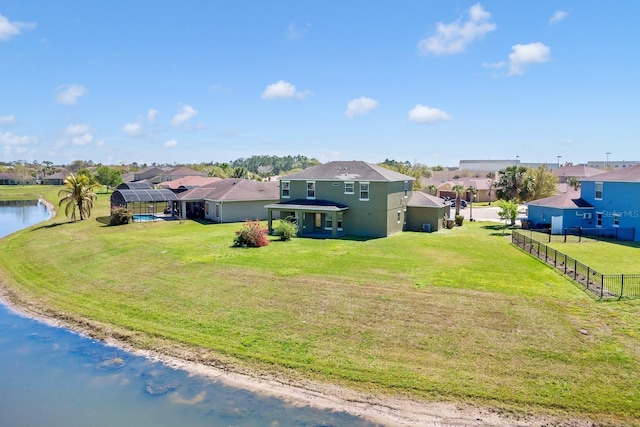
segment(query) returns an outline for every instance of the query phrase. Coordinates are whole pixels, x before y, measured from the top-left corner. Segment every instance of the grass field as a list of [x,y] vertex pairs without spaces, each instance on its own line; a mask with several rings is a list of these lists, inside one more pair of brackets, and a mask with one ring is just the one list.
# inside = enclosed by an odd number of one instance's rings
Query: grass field
[[[296,239],[253,250],[230,247],[239,224],[202,224],[195,222],[163,221],[108,227],[95,219],[108,215],[108,195],[101,194],[89,220],[70,223],[63,215],[0,240],[0,274],[21,299],[50,307],[57,315],[74,316],[108,326],[124,339],[141,348],[163,348],[173,343],[208,352],[221,362],[240,368],[326,381],[377,394],[450,401],[462,401],[517,411],[539,411],[591,417],[601,423],[633,425],[640,417],[640,300],[598,304],[552,269],[514,247],[500,229],[500,225],[476,222],[436,233],[403,233],[384,239],[360,240]],[[57,188],[45,187],[40,190],[56,201]],[[17,194],[21,188],[0,189],[0,195]]]

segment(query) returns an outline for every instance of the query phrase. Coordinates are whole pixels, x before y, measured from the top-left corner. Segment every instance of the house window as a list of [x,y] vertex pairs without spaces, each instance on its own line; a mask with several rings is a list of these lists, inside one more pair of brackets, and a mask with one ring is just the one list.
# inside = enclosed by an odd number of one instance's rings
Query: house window
[[215,217],[218,218],[220,217],[220,206],[221,205],[217,204],[215,206]]
[[342,212],[338,212],[337,215],[337,226],[338,230],[342,230],[343,224],[343,214]]
[[600,200],[603,198],[603,182],[596,182],[595,185],[595,199]]
[[596,225],[597,227],[601,227],[602,226],[602,222],[603,214],[602,212],[597,212],[596,215]]
[[354,194],[354,182],[345,182],[345,186],[344,193],[347,194]]
[[307,181],[307,199],[315,199],[315,181]]
[[370,187],[368,182],[361,182],[360,185],[360,200],[369,200],[369,193]]
[[322,214],[320,213],[315,213],[314,220],[314,227],[316,228],[320,228],[322,225]]
[[284,198],[289,198],[290,196],[290,181],[282,181],[281,184],[281,197]]
[[328,229],[332,229],[333,224],[332,217],[330,214],[325,214],[325,228]]
[[613,227],[619,227],[620,214],[613,214]]
[[408,197],[409,184],[408,181],[404,181],[404,197]]

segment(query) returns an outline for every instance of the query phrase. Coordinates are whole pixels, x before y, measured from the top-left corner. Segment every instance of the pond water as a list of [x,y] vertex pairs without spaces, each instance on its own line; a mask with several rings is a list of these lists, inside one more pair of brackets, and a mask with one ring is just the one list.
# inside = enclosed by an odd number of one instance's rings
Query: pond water
[[[306,407],[294,407],[280,400],[223,384],[205,377],[193,376],[188,373],[79,335],[62,328],[53,327],[17,314],[0,303],[0,426],[47,426],[52,427],[97,426],[154,426],[265,426],[269,427],[300,426],[370,426],[375,425],[349,414]],[[4,223],[0,236],[48,218],[42,215],[43,205],[21,203],[25,212],[17,213],[18,209],[0,204],[0,222],[14,222],[12,227]]]

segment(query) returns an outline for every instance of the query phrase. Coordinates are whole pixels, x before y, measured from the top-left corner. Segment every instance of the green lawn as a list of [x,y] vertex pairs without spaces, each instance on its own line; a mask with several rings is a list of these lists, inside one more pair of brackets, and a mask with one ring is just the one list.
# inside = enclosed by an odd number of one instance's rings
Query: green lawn
[[[518,411],[542,411],[589,417],[616,425],[633,423],[640,418],[640,300],[599,304],[551,268],[513,246],[496,224],[474,222],[436,233],[403,233],[384,239],[360,240],[296,239],[253,250],[230,247],[239,224],[202,224],[190,221],[153,222],[109,228],[95,219],[108,214],[108,196],[101,194],[89,220],[72,223],[62,216],[0,240],[0,273],[21,298],[49,306],[56,314],[114,328],[118,337],[142,348],[163,348],[178,345],[199,349],[199,360],[216,360],[236,367],[331,382],[372,393],[474,403]],[[46,187],[41,190],[55,201],[58,188]]]
[[544,233],[523,231],[526,235],[576,259],[594,269],[602,274],[640,274],[640,264],[638,260],[640,256],[640,243],[636,242],[614,241],[596,239],[583,237],[579,243],[577,236],[567,236],[567,241],[564,243],[564,236],[560,235],[551,236],[551,242],[549,242],[549,235]]

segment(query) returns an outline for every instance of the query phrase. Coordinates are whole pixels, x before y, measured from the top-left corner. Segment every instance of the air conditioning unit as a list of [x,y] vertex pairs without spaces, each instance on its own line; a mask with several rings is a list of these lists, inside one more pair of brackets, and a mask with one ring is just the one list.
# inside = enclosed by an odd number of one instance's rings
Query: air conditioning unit
[[592,214],[590,213],[583,213],[582,215],[583,219],[588,220],[592,218]]

